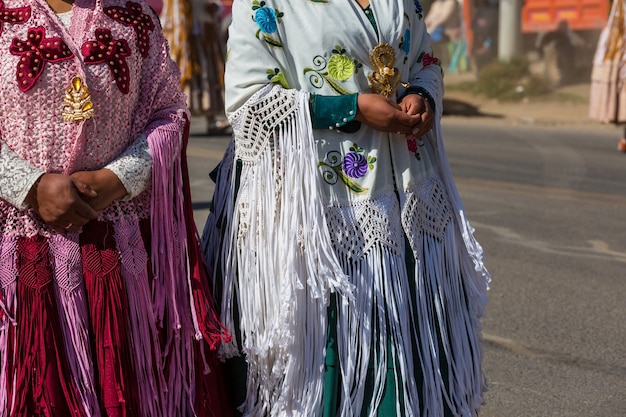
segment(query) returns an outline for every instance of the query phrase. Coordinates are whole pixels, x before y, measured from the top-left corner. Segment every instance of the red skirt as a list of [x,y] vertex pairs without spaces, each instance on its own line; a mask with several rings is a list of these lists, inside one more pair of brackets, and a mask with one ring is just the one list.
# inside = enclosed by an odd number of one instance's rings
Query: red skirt
[[[6,340],[5,384],[5,392],[0,392],[0,416],[19,417],[91,416],[96,415],[113,417],[155,415],[154,408],[144,409],[138,387],[145,382],[138,371],[131,340],[129,299],[123,272],[122,255],[117,247],[112,222],[91,222],[85,226],[78,239],[84,289],[80,290],[86,299],[88,331],[88,356],[93,359],[88,370],[93,380],[91,408],[85,405],[85,394],[70,367],[67,354],[67,331],[63,331],[61,310],[54,277],[54,257],[51,252],[49,239],[41,236],[17,239],[15,262],[15,303],[7,309],[15,322],[0,329],[0,340]],[[168,353],[171,349],[167,342],[170,330],[155,323],[149,323],[158,333],[156,346],[150,346],[157,354],[155,363],[143,367],[143,372],[153,372],[160,391],[179,390],[189,393],[188,408],[181,414],[209,417],[226,417],[232,415],[222,375],[221,364],[204,341],[191,341],[194,363],[182,378],[184,386],[166,386],[168,381],[182,379],[169,377]],[[139,224],[147,258],[145,268],[150,271],[150,221],[143,221]],[[163,417],[168,417],[166,410],[171,410],[171,404],[162,399],[158,407]],[[1,295],[5,302],[7,294],[3,291]]]

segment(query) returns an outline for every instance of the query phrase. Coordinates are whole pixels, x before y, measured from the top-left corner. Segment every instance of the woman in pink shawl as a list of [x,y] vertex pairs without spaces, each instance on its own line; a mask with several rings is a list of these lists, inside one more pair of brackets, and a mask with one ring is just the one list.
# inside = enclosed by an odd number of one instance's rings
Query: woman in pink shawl
[[191,210],[184,150],[189,125],[184,94],[179,90],[179,71],[171,59],[155,14],[142,0],[5,0],[0,3],[0,227],[0,417],[69,416],[229,416],[229,410],[222,408],[218,364],[212,351],[226,335],[214,314],[206,287]]

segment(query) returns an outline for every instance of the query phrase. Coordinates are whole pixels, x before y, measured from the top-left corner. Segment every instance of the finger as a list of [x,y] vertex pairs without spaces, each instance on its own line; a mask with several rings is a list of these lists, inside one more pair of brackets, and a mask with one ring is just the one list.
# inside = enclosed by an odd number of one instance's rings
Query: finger
[[74,185],[79,193],[88,197],[95,197],[97,196],[97,192],[88,184],[76,178],[72,177],[72,181]]
[[76,202],[74,206],[74,210],[77,216],[82,219],[85,219],[84,224],[90,220],[98,218],[99,212],[90,206],[87,202],[81,200]]

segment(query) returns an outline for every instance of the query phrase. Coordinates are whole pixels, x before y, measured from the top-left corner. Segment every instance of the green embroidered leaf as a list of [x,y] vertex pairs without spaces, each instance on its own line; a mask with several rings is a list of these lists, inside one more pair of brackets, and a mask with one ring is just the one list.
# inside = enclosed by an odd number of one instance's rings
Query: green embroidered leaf
[[258,29],[255,34],[256,38],[259,39],[260,39],[259,35],[261,31],[261,29]]
[[269,44],[276,47],[283,47],[282,43],[278,40],[264,33],[263,36],[264,40]]
[[377,158],[372,156],[368,156],[368,163],[374,164],[377,160]]
[[290,88],[287,80],[284,73],[282,72],[277,72],[270,80],[271,82],[275,84],[280,84],[283,88],[288,89]]
[[352,94],[346,90],[330,77],[326,74],[320,74],[329,84],[334,90],[340,94],[345,95],[347,95]]
[[310,2],[315,3],[329,3],[330,0],[309,0]]
[[363,152],[363,148],[362,148],[358,145],[355,143],[353,143],[353,144],[350,148],[351,151],[356,152],[362,153]]

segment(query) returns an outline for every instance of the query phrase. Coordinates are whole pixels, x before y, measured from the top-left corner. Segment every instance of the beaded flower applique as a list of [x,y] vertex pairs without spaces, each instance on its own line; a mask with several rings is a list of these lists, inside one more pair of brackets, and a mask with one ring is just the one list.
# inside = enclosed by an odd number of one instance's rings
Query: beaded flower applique
[[9,49],[10,53],[14,55],[20,56],[16,72],[16,76],[19,89],[24,92],[29,91],[35,84],[41,75],[47,62],[58,62],[72,58],[74,55],[62,39],[58,37],[45,38],[45,27],[40,26],[28,29],[27,39],[25,40],[14,38]]

